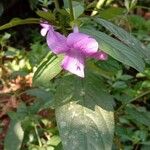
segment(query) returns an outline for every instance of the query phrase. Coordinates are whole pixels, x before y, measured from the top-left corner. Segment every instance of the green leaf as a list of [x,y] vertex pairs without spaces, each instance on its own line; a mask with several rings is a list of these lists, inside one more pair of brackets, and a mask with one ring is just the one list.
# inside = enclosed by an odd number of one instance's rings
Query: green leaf
[[61,65],[62,57],[63,59],[62,55],[57,56],[59,57],[55,56],[53,56],[50,52],[42,61],[41,63],[34,74],[33,80],[33,84],[36,86],[45,86],[43,87],[49,86],[50,80],[52,79],[61,72],[62,69],[60,63]]
[[35,96],[37,98],[34,104],[27,108],[29,108],[28,112],[30,109],[30,113],[34,113],[40,110],[40,109],[47,108],[48,108],[53,105],[54,101],[53,100],[53,96],[51,92],[52,91],[47,90],[47,91],[41,88],[36,88],[32,89],[26,90],[26,92],[28,95]]
[[56,117],[57,123],[61,138],[63,144],[64,150],[101,150],[99,149],[106,150],[110,150],[112,146],[113,135],[114,129],[113,106],[113,101],[111,96],[103,91],[103,87],[100,86],[99,82],[99,78],[93,74],[92,74],[83,79],[75,78],[71,76],[66,76],[61,80],[56,92],[56,97],[57,105],[60,105],[56,109]]
[[54,137],[53,135],[47,143],[49,145],[54,146],[58,146],[59,145],[61,141],[59,136],[55,135]]
[[111,19],[116,17],[120,15],[124,15],[123,14],[125,10],[124,8],[116,7],[110,7],[110,8],[102,10],[100,13],[100,17],[106,19]]
[[11,122],[5,138],[4,145],[4,150],[20,150],[22,143],[24,135],[24,132],[21,126],[21,122],[14,120],[11,121]]
[[43,90],[45,89],[36,88],[32,89],[26,90],[26,93],[29,95],[34,96],[44,101],[48,101],[47,100],[52,98],[52,96],[50,92],[48,91]]
[[[81,2],[73,1],[72,0],[73,10],[75,19],[77,19],[82,13],[83,15],[84,9],[84,7],[82,2],[80,1]],[[64,7],[66,8],[67,12],[70,12],[69,5],[67,0],[64,0]]]
[[132,52],[133,51],[139,55],[139,57],[145,58],[150,57],[150,52],[145,48],[144,47],[140,41],[126,31],[112,23],[106,20],[98,18],[96,18],[95,21],[103,26],[112,33],[119,39],[124,43],[127,45],[131,48],[132,48]]
[[0,26],[0,30],[2,30],[10,28],[18,25],[31,24],[39,24],[40,20],[41,19],[35,18],[29,18],[25,19],[16,18],[12,19],[9,23],[3,24],[5,25]]
[[55,22],[55,18],[54,14],[49,11],[48,12],[39,10],[35,12],[37,13],[36,14],[42,18],[54,24]]
[[74,15],[75,19],[79,17],[84,11],[84,8],[82,4],[78,2],[74,1],[73,0],[73,5]]
[[144,70],[145,65],[143,60],[139,54],[137,53],[132,49],[126,45],[119,41],[113,38],[102,32],[93,29],[83,28],[85,29],[80,29],[84,32],[88,34],[93,36],[97,41],[99,44],[100,49],[101,49],[108,54],[117,60],[123,63],[124,64],[128,65],[132,67],[141,72]]
[[150,112],[146,111],[139,111],[137,108],[133,107],[127,107],[125,111],[127,114],[127,115],[130,119],[132,121],[139,124],[139,123],[149,127],[150,125]]

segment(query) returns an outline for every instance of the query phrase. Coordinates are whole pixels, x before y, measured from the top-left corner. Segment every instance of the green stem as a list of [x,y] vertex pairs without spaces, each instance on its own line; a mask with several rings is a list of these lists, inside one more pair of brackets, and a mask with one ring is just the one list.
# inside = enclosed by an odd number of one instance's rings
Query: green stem
[[93,16],[97,14],[98,13],[98,9],[99,11],[104,4],[106,0],[98,0],[98,1],[95,8],[92,12],[91,16]]
[[34,127],[37,138],[39,145],[39,147],[42,147],[42,143],[40,139],[40,137],[38,133],[36,125],[34,125]]
[[126,105],[127,105],[132,102],[138,100],[143,97],[149,94],[150,94],[150,90],[147,91],[134,98],[130,100],[126,103],[120,106],[116,111],[116,113],[119,113],[122,109],[126,107]]
[[72,0],[68,0],[68,2],[70,10],[71,19],[73,22],[74,18],[74,14],[73,9]]
[[56,10],[59,11],[60,9],[58,0],[54,0]]

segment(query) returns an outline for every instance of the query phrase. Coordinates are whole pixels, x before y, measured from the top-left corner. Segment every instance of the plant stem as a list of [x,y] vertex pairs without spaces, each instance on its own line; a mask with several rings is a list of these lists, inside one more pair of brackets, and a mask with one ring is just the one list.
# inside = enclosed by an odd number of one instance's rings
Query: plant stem
[[143,97],[149,94],[150,94],[150,90],[147,91],[134,98],[130,100],[126,103],[120,106],[116,111],[116,113],[119,113],[122,109],[126,107],[126,105],[127,105],[132,102],[138,100]]
[[54,0],[56,10],[59,11],[60,9],[58,0]]
[[70,13],[71,19],[73,22],[74,18],[74,14],[73,9],[72,0],[68,0],[69,7],[70,9]]
[[37,138],[39,145],[39,147],[42,147],[42,143],[39,136],[36,125],[34,125],[34,127]]
[[91,16],[93,16],[97,14],[99,9],[101,9],[101,8],[105,2],[107,0],[98,0],[98,1],[95,8],[92,12]]

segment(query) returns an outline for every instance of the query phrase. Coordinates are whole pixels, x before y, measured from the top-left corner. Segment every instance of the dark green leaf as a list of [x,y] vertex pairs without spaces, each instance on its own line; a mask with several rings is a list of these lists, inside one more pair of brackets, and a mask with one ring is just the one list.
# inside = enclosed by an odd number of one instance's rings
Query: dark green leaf
[[45,89],[34,88],[36,89],[32,89],[26,90],[26,93],[29,95],[34,96],[44,101],[47,101],[51,99],[52,97],[51,93],[48,91],[43,90]]
[[99,83],[99,78],[92,74],[87,76],[85,80],[83,79],[75,78],[67,76],[61,80],[56,92],[56,98],[57,104],[62,105],[56,108],[56,118],[59,130],[63,145],[64,150],[101,150],[99,149],[106,150],[110,150],[112,146],[112,142],[114,129],[113,108],[112,104],[113,100],[108,94],[103,91]]
[[84,28],[86,29],[80,29],[84,32],[92,36],[98,41],[100,49],[101,49],[108,54],[119,61],[134,68],[139,71],[143,71],[145,66],[145,65],[141,56],[132,49],[126,45],[115,39],[109,36],[102,32],[92,29]]
[[130,47],[131,49],[132,47],[132,51],[133,51],[139,55],[139,57],[145,58],[150,57],[150,52],[147,52],[149,51],[145,48],[143,46],[141,42],[133,36],[121,28],[110,22],[106,20],[98,18],[96,18],[95,21],[103,26],[112,33],[124,43]]
[[150,125],[150,112],[142,111],[140,111],[133,107],[131,108],[132,107],[127,107],[126,110],[127,115],[128,113],[128,117],[130,117],[131,121],[133,121],[137,123],[143,124],[149,127]]
[[53,102],[53,97],[50,91],[47,91],[43,89],[37,88],[33,89],[31,89],[26,91],[26,93],[32,96],[35,96],[37,98],[34,104],[29,107],[27,108],[29,108],[28,112],[32,113],[31,114],[35,113],[44,108],[48,108],[53,105],[54,101]]

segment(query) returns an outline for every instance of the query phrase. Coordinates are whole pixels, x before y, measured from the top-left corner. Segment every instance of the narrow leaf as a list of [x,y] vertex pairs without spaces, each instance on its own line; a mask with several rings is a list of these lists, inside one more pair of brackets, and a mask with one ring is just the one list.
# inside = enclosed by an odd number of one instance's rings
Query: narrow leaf
[[41,19],[35,18],[29,18],[25,19],[16,18],[12,19],[9,23],[3,24],[5,25],[0,26],[0,30],[2,30],[10,28],[18,25],[31,24],[39,24],[40,20]]

